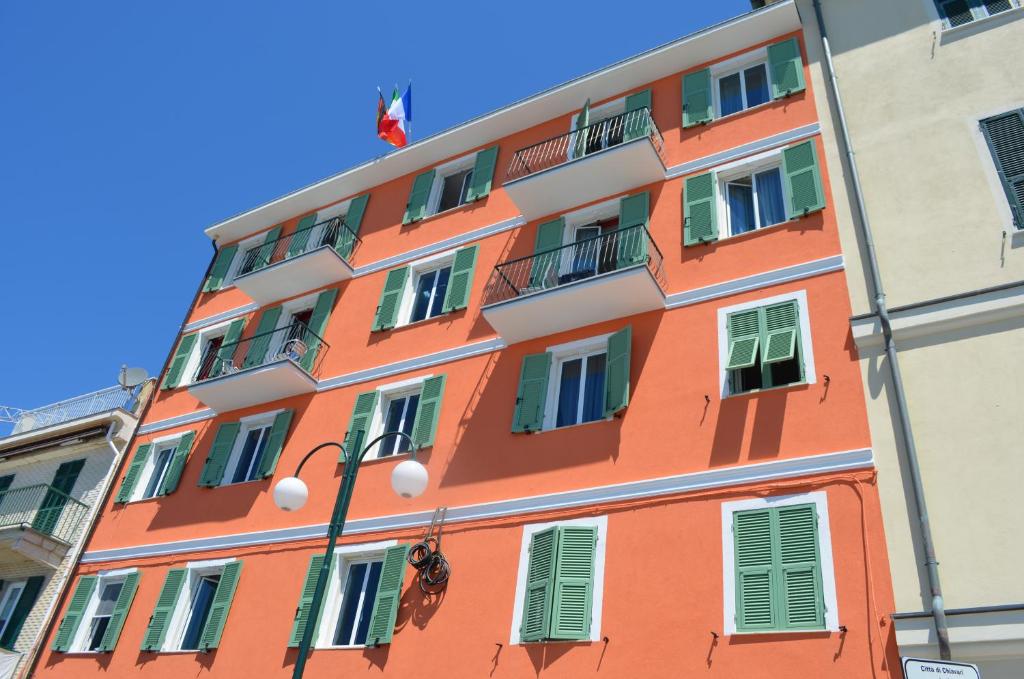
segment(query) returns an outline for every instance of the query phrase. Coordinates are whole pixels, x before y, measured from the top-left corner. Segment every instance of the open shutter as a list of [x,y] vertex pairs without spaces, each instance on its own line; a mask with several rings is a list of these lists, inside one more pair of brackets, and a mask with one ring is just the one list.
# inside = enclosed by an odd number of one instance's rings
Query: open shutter
[[222,287],[224,279],[230,269],[233,260],[238,249],[238,245],[231,245],[220,249],[217,253],[212,267],[203,287],[203,292],[211,292],[219,290]]
[[587,639],[590,634],[592,602],[594,581],[597,528],[592,526],[564,526],[558,528],[557,554],[554,583],[554,589],[549,638],[554,639],[580,640]]
[[426,215],[427,207],[427,203],[429,199],[435,175],[435,170],[431,169],[418,175],[414,180],[411,190],[405,213],[403,217],[403,224],[408,224],[423,219]]
[[412,436],[417,448],[427,447],[433,445],[446,379],[446,375],[440,375],[424,380],[417,408]]
[[300,219],[297,225],[296,230],[291,239],[287,253],[287,257],[292,257],[305,252],[308,248],[313,226],[317,223],[317,213],[304,216]]
[[367,632],[367,646],[377,646],[391,642],[397,615],[405,573],[407,556],[410,549],[409,545],[397,545],[386,550],[378,587]]
[[548,382],[552,356],[550,352],[546,352],[524,356],[522,364],[512,431],[519,432],[540,431],[543,427],[545,404],[548,387]]
[[455,255],[445,296],[443,301],[442,312],[447,313],[467,307],[472,286],[472,281],[479,245],[459,249]]
[[218,486],[223,478],[228,460],[240,429],[240,422],[228,422],[220,425],[203,468],[198,484],[199,486],[212,487]]
[[808,629],[820,629],[824,627],[824,611],[817,530],[817,512],[814,504],[781,507],[775,510],[778,521],[778,571],[781,579],[778,585],[782,616],[782,628],[787,630]]
[[18,639],[21,630],[37,599],[45,580],[44,576],[29,577],[14,609],[11,613],[6,627],[0,639],[0,647],[11,650]]
[[630,95],[625,98],[625,114],[624,141],[629,141],[646,136],[650,132],[651,110],[651,90],[647,89]]
[[795,219],[814,211],[824,209],[825,203],[814,138],[791,146],[783,150],[783,170],[789,219]]
[[225,335],[217,355],[218,359],[214,376],[225,373],[227,367],[235,365],[235,360],[239,347],[237,343],[240,339],[245,326],[246,320],[244,317],[231,322]]
[[181,380],[182,374],[197,340],[198,334],[194,333],[182,336],[168,369],[163,384],[163,389],[169,389],[177,387]]
[[769,364],[789,360],[793,358],[795,354],[796,341],[798,334],[798,310],[796,300],[765,306],[765,343],[762,364]]
[[1024,109],[1019,109],[1002,115],[993,117],[982,122],[982,128],[994,160],[999,177],[1010,205],[1013,221],[1017,229],[1024,229]]
[[126,617],[134,599],[138,586],[140,575],[137,571],[130,574],[125,578],[122,588],[116,601],[107,627],[101,639],[98,650],[102,652],[110,652],[115,648],[124,624]]
[[308,327],[312,334],[306,337],[307,351],[300,361],[301,368],[311,373],[322,344],[330,314],[338,294],[338,289],[330,289],[319,294],[311,315]]
[[199,642],[200,649],[207,650],[218,647],[235,592],[242,567],[242,561],[234,561],[225,565],[213,597],[208,618]]
[[586,152],[586,143],[588,132],[586,129],[589,125],[590,100],[588,97],[581,111],[574,121],[574,131],[576,131],[572,145],[572,158],[578,158],[584,156]]
[[188,570],[180,567],[168,571],[162,588],[142,641],[141,650],[146,651],[160,651],[166,634],[168,624],[172,615]]
[[[646,262],[647,254],[647,234],[646,227],[649,216],[649,192],[643,192],[625,197],[620,200],[619,215],[619,232],[617,238],[617,267],[622,268]],[[633,228],[640,224],[640,228]]]
[[684,246],[690,246],[716,240],[718,236],[717,225],[717,215],[715,189],[716,182],[714,171],[686,178],[684,185]]
[[686,74],[682,77],[682,94],[683,128],[689,127],[710,122],[713,118],[713,104],[711,84],[712,80],[709,68]]
[[612,334],[607,340],[607,374],[605,386],[605,417],[618,413],[627,407],[629,401],[630,385],[631,325],[624,328]]
[[191,430],[183,434],[176,447],[168,467],[167,472],[158,493],[161,495],[167,495],[175,491],[178,485],[195,437],[195,433]]
[[799,43],[796,37],[767,46],[767,51],[771,85],[773,99],[778,99],[805,90],[802,60]]
[[760,340],[759,309],[751,309],[730,314],[727,320],[727,337],[729,344],[728,356],[726,370],[745,368],[753,366],[756,362]]
[[777,623],[777,613],[775,599],[775,576],[773,566],[773,542],[770,509],[735,512],[733,518],[736,586],[736,627],[738,631],[753,631],[774,629]]
[[526,642],[543,640],[549,636],[552,602],[555,580],[555,562],[558,545],[558,527],[552,527],[532,534],[529,548],[526,587],[520,631],[520,640]]
[[467,192],[467,202],[481,199],[487,196],[491,189],[499,146],[492,146],[477,153],[474,164],[470,186]]
[[275,418],[269,433],[266,445],[259,463],[259,477],[266,478],[272,476],[276,468],[294,414],[294,410],[288,409],[278,414]]
[[65,613],[60,623],[52,645],[52,650],[60,652],[67,652],[81,623],[84,612],[90,601],[98,581],[96,576],[87,575],[79,578]]
[[133,492],[139,476],[147,460],[152,448],[152,444],[143,444],[137,448],[128,467],[118,492],[115,498],[115,503],[126,503],[130,501]]
[[564,227],[564,218],[560,218],[542,223],[538,227],[535,243],[534,256],[531,261],[529,286],[533,288],[552,287],[558,284],[559,253],[558,249],[562,246]]
[[393,328],[396,324],[401,300],[409,273],[409,267],[399,267],[388,272],[376,312],[372,330],[377,331]]
[[347,260],[351,255],[355,245],[355,237],[359,232],[362,220],[370,194],[363,194],[352,199],[344,219],[344,227],[340,229],[335,246],[337,252],[342,258]]
[[[294,648],[299,646],[309,620],[316,584],[325,559],[325,554],[315,554],[311,557],[300,595],[288,646]],[[315,625],[318,625],[323,611],[322,605]]]
[[264,238],[263,243],[253,250],[250,250],[243,265],[247,272],[256,271],[269,265],[273,257],[283,230],[282,226],[278,225],[268,231]]
[[278,321],[282,312],[282,307],[277,306],[265,309],[261,316],[255,332],[249,343],[243,363],[244,368],[257,367],[265,362]]
[[[376,408],[379,393],[375,390],[358,394],[344,439],[344,447],[347,454],[356,455],[361,451],[366,442],[366,434],[370,427],[370,420]],[[339,463],[345,462],[345,452],[339,455]]]

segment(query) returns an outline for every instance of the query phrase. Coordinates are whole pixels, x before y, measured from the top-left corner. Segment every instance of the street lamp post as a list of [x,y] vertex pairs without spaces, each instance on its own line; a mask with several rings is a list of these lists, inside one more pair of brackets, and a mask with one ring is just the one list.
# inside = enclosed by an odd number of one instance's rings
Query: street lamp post
[[427,483],[427,471],[415,458],[416,445],[410,437],[399,430],[385,433],[371,441],[354,458],[341,443],[327,442],[314,447],[299,463],[294,476],[283,479],[277,483],[274,489],[274,500],[278,507],[286,511],[293,511],[301,508],[308,498],[308,487],[298,476],[306,461],[321,449],[335,447],[341,450],[344,469],[341,482],[329,526],[326,553],[320,569],[293,672],[293,679],[301,679],[303,674],[326,587],[337,538],[343,530],[359,467],[367,452],[380,441],[391,436],[399,436],[409,442],[412,458],[398,464],[392,472],[392,486],[396,493],[405,498],[416,497],[422,493]]

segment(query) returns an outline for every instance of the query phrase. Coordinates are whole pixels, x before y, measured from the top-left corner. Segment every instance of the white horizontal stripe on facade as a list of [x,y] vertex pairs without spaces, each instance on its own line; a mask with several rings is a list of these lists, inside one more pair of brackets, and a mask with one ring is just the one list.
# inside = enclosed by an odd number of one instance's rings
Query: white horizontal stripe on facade
[[137,433],[142,435],[162,430],[206,420],[215,417],[216,412],[208,408],[187,414],[148,423],[138,428]]
[[256,302],[251,303],[222,312],[209,317],[190,322],[183,327],[182,332],[187,333],[202,329],[236,317],[257,311],[260,307]]
[[670,179],[717,166],[735,160],[809,137],[820,133],[820,124],[816,122],[735,147],[707,156],[699,158],[668,168],[666,172],[666,179]]
[[[871,448],[852,450],[703,471],[645,480],[450,508],[446,520],[448,524],[569,509],[610,502],[618,502],[718,488],[874,467]],[[253,546],[322,538],[327,536],[327,524],[304,526],[86,552],[80,560],[84,563],[96,563]],[[413,513],[348,520],[343,535],[351,535],[400,530],[430,525],[434,510]]]

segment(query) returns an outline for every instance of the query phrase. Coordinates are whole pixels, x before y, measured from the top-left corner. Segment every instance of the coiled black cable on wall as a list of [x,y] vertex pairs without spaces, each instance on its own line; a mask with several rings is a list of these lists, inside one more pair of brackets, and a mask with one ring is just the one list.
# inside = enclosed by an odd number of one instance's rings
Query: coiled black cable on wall
[[[418,572],[418,581],[420,589],[424,594],[431,595],[439,594],[446,586],[451,574],[451,566],[441,550],[441,537],[443,529],[443,525],[447,512],[447,507],[435,509],[431,523],[422,541],[412,546],[408,554],[408,561]],[[436,524],[437,536],[432,536]]]

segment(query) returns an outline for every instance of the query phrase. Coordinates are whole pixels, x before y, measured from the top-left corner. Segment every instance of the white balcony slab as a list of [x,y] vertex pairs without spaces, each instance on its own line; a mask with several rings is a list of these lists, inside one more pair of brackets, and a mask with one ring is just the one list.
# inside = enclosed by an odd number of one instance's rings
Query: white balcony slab
[[50,568],[57,568],[69,550],[69,544],[52,536],[33,529],[30,523],[15,525],[10,525],[0,528],[0,565],[10,565],[29,562],[46,566]]
[[296,256],[282,260],[235,278],[233,284],[261,306],[292,297],[350,279],[353,274],[353,267],[331,246],[323,246]]
[[299,365],[290,359],[284,358],[258,367],[244,369],[234,373],[194,383],[188,387],[189,392],[204,404],[216,412],[221,413],[263,403],[298,395],[316,392],[317,381]]

